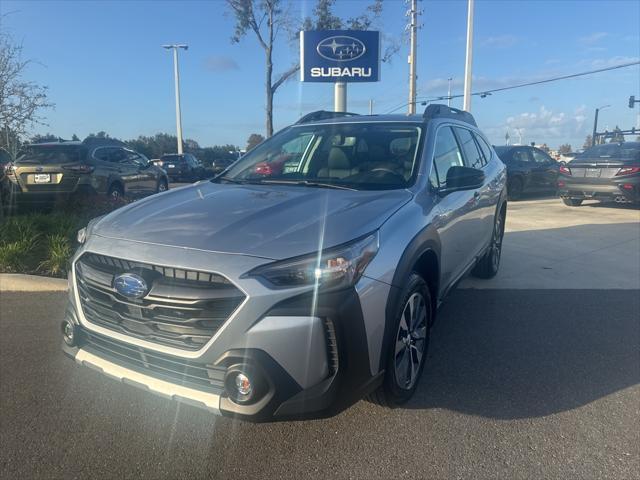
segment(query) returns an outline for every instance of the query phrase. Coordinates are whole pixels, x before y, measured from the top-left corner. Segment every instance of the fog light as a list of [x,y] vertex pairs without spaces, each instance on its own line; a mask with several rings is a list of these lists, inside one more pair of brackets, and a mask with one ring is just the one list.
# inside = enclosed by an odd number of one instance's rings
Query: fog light
[[251,383],[249,379],[246,375],[242,373],[238,373],[235,377],[235,385],[237,390],[240,395],[247,397],[252,393],[252,387]]
[[76,343],[76,334],[74,325],[69,321],[66,320],[62,322],[62,329],[63,339],[65,343],[69,346],[74,346]]

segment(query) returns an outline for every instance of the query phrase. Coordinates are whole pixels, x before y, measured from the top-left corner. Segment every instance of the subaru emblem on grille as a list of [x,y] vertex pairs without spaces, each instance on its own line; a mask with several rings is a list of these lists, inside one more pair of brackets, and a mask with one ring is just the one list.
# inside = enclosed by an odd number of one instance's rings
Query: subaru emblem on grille
[[115,276],[113,285],[117,292],[126,297],[139,299],[148,293],[148,286],[145,280],[137,274],[131,273],[126,273]]

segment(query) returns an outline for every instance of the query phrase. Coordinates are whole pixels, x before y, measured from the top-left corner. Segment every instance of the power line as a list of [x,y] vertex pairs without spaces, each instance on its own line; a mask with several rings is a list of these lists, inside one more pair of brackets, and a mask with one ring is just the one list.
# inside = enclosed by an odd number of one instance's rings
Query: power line
[[[471,94],[474,95],[478,95],[484,97],[493,93],[529,86],[552,82],[567,79],[609,71],[617,69],[624,68],[636,65],[640,65],[640,61],[636,61],[627,63],[578,73],[554,77],[546,79],[508,86],[492,89],[484,90],[477,92]],[[452,95],[432,97],[419,97],[422,99],[415,103],[429,102],[437,100],[444,100],[463,97],[462,93],[456,95]],[[391,113],[407,105],[406,103],[391,110],[386,113]]]

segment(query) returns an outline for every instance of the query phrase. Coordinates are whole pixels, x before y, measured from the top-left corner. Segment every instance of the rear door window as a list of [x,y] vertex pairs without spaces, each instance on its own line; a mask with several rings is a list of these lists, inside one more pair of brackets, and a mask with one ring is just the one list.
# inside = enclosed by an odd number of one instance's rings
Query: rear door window
[[547,155],[547,154],[540,150],[536,149],[532,149],[532,153],[534,161],[539,164],[548,164],[553,162],[553,161],[550,156]]
[[483,155],[480,152],[470,130],[464,128],[454,127],[455,131],[463,151],[467,166],[478,169],[482,168],[485,164]]

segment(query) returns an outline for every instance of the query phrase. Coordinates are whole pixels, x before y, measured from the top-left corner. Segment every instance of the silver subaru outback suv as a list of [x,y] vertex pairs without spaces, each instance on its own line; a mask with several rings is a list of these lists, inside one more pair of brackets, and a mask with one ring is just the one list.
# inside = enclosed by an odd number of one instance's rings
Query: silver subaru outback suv
[[365,116],[315,111],[258,146],[214,179],[175,189],[131,204],[94,221],[77,234],[81,245],[71,262],[69,305],[62,326],[63,350],[77,362],[123,382],[224,415],[256,421],[320,417],[335,414],[364,397],[391,406],[401,405],[413,395],[426,362],[429,333],[438,306],[449,290],[468,272],[485,279],[495,275],[499,266],[506,211],[506,170],[470,114],[441,105],[430,105],[422,116]]

